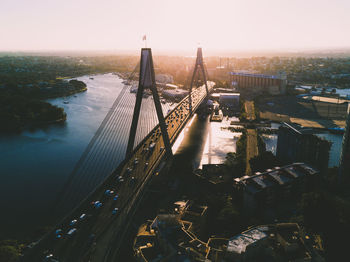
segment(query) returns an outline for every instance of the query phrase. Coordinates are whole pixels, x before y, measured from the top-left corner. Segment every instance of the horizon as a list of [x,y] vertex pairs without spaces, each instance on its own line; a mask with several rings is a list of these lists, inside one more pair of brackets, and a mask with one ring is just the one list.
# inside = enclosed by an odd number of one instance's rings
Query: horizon
[[[282,50],[229,50],[208,50],[203,47],[203,57],[235,57],[240,58],[263,57],[272,57],[276,56],[283,57],[296,57],[300,56],[317,57],[350,57],[350,48],[336,48],[332,49],[328,48],[318,49],[308,49],[292,50],[288,49]],[[0,56],[37,56],[81,56],[139,56],[139,53],[142,47],[133,50],[132,49],[98,50],[0,50]],[[195,57],[196,49],[190,50],[169,50],[155,49],[151,47],[147,48],[151,48],[154,56],[165,56],[174,57],[178,56],[191,57]]]
[[42,52],[81,51],[108,52],[112,51],[127,52],[131,50],[138,50],[146,44],[142,40],[143,35],[147,35],[147,45],[158,52],[191,52],[199,45],[209,52],[303,52],[313,50],[329,50],[350,49],[350,35],[346,33],[350,25],[350,17],[346,14],[350,7],[350,2],[343,0],[327,1],[311,0],[307,1],[267,0],[263,1],[253,0],[244,1],[232,0],[219,0],[214,4],[209,1],[201,1],[195,0],[188,3],[184,0],[177,1],[163,0],[140,1],[136,0],[115,2],[107,0],[103,0],[96,4],[93,0],[55,1],[34,0],[30,2],[19,0],[4,0],[0,14],[0,33],[3,37],[0,47],[0,52]]

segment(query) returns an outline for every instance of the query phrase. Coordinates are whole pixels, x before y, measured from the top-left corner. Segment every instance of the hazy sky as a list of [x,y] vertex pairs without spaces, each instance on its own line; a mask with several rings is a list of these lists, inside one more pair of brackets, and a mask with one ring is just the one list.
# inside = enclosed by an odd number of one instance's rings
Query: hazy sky
[[350,47],[350,0],[164,0],[0,0],[0,50],[129,50],[138,49],[143,46],[142,35],[147,34],[148,46],[158,50],[193,50],[200,43],[206,50],[264,50]]

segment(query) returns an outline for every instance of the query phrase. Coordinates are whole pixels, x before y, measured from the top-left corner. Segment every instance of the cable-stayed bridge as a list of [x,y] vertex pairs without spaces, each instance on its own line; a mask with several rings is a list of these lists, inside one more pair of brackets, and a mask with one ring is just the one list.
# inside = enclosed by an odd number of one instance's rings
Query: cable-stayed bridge
[[[136,210],[148,181],[157,171],[161,162],[172,157],[171,147],[180,133],[201,103],[205,101],[213,87],[213,83],[208,81],[202,55],[202,49],[198,48],[196,61],[190,85],[190,93],[172,109],[162,106],[156,85],[151,48],[142,48],[141,55],[138,90],[136,96],[128,92],[128,88],[124,87],[119,94],[110,110],[73,171],[54,206],[59,209],[65,207],[71,208],[69,214],[57,224],[54,230],[45,235],[38,243],[25,254],[24,261],[40,261],[51,254],[60,261],[118,261],[118,252],[132,217]],[[143,99],[145,92],[152,93],[152,98]],[[198,86],[200,73],[203,79],[203,85]],[[159,121],[157,125],[153,127],[152,123]],[[125,131],[126,127],[130,127],[130,132]],[[77,200],[81,202],[76,205]]]

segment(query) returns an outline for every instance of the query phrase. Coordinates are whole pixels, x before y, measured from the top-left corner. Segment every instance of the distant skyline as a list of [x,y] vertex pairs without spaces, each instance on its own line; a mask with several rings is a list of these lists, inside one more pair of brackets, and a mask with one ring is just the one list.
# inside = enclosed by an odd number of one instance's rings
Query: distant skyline
[[207,50],[216,51],[298,51],[328,49],[350,48],[350,15],[350,1],[344,0],[210,0],[97,0],[1,0],[0,11],[0,51],[58,51],[72,50],[81,51],[94,50],[98,51],[111,50],[127,51],[136,50],[144,46],[142,36],[147,34],[147,46],[159,51],[171,50],[176,51],[187,51],[195,49],[199,44]]

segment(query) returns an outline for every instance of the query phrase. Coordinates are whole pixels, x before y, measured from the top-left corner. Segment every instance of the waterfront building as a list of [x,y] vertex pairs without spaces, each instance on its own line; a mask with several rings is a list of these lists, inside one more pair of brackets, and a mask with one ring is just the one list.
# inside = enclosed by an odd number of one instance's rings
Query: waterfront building
[[258,172],[251,176],[242,176],[244,177],[234,179],[234,189],[237,199],[240,199],[241,204],[245,212],[249,214],[262,214],[269,210],[277,209],[273,207],[284,205],[287,201],[292,200],[304,193],[310,191],[317,181],[319,172],[304,163],[296,163],[282,167],[276,167],[273,169],[269,169],[265,172],[262,173]]
[[238,93],[220,93],[219,102],[220,105],[235,109],[239,109],[239,104],[240,94]]
[[252,91],[260,92],[263,91],[273,95],[284,94],[286,93],[287,77],[285,73],[281,73],[277,75],[254,74],[252,73],[230,72],[231,84],[234,87],[238,87],[241,91],[248,89]]
[[240,93],[227,92],[224,92],[220,93],[215,93],[211,94],[210,98],[214,101],[215,101],[219,103],[221,108],[227,108],[231,110],[239,110],[240,102]]
[[348,113],[346,122],[346,126],[343,138],[341,155],[339,168],[340,176],[341,181],[348,180],[349,180],[350,172],[350,103],[348,103]]
[[276,156],[282,163],[287,164],[298,162],[303,162],[313,166],[323,172],[328,169],[329,153],[331,145],[329,141],[322,139],[316,135],[312,134],[312,130],[308,128],[303,128],[297,125],[284,123],[279,129],[278,132],[278,138],[277,145]]

